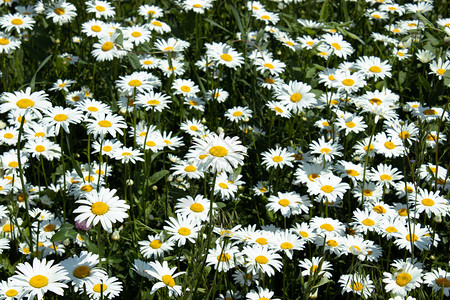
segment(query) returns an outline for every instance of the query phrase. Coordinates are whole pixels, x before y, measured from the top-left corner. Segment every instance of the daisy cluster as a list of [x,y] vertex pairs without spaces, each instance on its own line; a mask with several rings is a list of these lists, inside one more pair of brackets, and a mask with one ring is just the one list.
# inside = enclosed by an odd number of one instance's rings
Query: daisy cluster
[[146,1],[36,1],[0,0],[0,66],[1,70],[0,119],[0,251],[1,257],[0,299],[42,299],[50,295],[99,299],[144,297],[206,299],[290,299],[298,296],[336,298],[347,292],[361,298],[416,299],[450,296],[450,280],[448,248],[449,215],[448,98],[450,83],[450,19],[439,14],[442,5],[428,1],[401,2],[372,0],[310,3],[302,0],[232,1],[194,0]]

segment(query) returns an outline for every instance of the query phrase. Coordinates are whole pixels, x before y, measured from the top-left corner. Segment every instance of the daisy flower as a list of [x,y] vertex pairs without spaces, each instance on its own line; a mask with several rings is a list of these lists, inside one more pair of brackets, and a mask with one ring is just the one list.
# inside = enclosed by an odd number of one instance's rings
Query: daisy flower
[[332,203],[336,202],[339,198],[342,199],[347,190],[351,188],[348,183],[342,182],[342,178],[339,177],[332,174],[328,174],[318,178],[312,183],[308,184],[308,188],[310,192],[314,195],[318,195],[320,199],[325,198],[328,203]]
[[341,275],[340,279],[339,279],[338,283],[340,283],[342,288],[342,295],[344,292],[356,294],[365,298],[369,298],[372,294],[374,290],[375,286],[369,275],[365,275],[357,273],[352,274],[347,274]]
[[342,235],[345,231],[345,226],[341,221],[330,218],[314,217],[310,220],[310,225],[312,229],[314,229],[317,234],[327,234]]
[[280,231],[274,234],[273,238],[268,241],[269,247],[276,251],[285,253],[288,258],[292,260],[293,251],[295,250],[299,251],[304,249],[306,242],[298,237],[298,235],[292,233],[286,228],[285,231]]
[[243,184],[243,181],[239,181],[239,180],[242,176],[243,175],[238,175],[237,180],[233,180],[233,175],[229,176],[225,173],[221,173],[221,174],[217,176],[214,188],[214,193],[217,194],[221,193],[220,194],[222,198],[222,199],[227,200],[235,197],[235,194],[238,190],[238,185]]
[[156,87],[161,85],[161,81],[151,74],[146,72],[134,72],[133,74],[119,77],[120,79],[116,81],[117,86],[123,93],[132,94],[136,89],[136,92],[143,93],[153,90]]
[[269,101],[266,105],[270,110],[274,111],[277,116],[280,116],[284,118],[290,118],[291,116],[291,115],[288,109],[285,105],[280,102],[274,101]]
[[153,5],[148,5],[147,4],[139,6],[138,14],[149,19],[153,18],[157,19],[162,17],[163,15],[163,10],[157,6]]
[[262,9],[258,10],[253,10],[252,12],[252,16],[259,20],[263,21],[266,25],[270,23],[271,24],[276,24],[279,20],[280,19],[278,15],[278,14],[264,10],[265,9]]
[[233,48],[227,44],[223,43],[215,43],[211,44],[206,44],[207,50],[206,54],[208,58],[212,61],[217,63],[220,65],[224,65],[229,68],[235,69],[239,67],[244,63],[244,59],[240,53]]
[[369,231],[374,231],[378,233],[380,229],[379,225],[383,218],[380,214],[373,210],[369,210],[368,207],[361,211],[358,207],[353,213],[353,217],[352,219],[356,221],[349,223],[356,231],[366,234]]
[[264,58],[258,58],[254,61],[254,65],[256,66],[257,71],[258,71],[262,74],[263,74],[267,71],[272,75],[279,75],[279,74],[284,72],[284,68],[286,67],[286,64],[281,61],[267,57],[262,57]]
[[275,97],[290,110],[294,114],[298,113],[302,111],[306,108],[310,108],[314,106],[317,102],[315,98],[315,94],[311,93],[310,92],[312,88],[311,86],[305,83],[296,81],[290,81],[289,84],[283,84],[278,87],[275,91]]
[[12,146],[14,146],[17,144],[19,135],[19,131],[17,128],[13,127],[7,127],[5,128],[0,130],[0,141],[5,144]]
[[87,226],[95,225],[100,222],[104,230],[108,232],[112,232],[112,225],[117,222],[121,222],[129,216],[126,212],[130,207],[127,205],[125,200],[120,200],[118,196],[115,196],[116,191],[115,189],[111,190],[110,189],[101,187],[99,191],[93,190],[88,194],[84,195],[84,199],[76,201],[79,205],[73,212],[78,214],[74,220],[79,222],[87,220]]
[[115,42],[120,35],[116,32],[111,35],[107,34],[100,37],[98,43],[94,43],[92,47],[95,49],[91,53],[97,61],[101,62],[104,61],[111,61],[115,58],[120,57],[121,55],[118,50],[117,45]]
[[164,109],[170,107],[167,105],[171,103],[170,97],[161,93],[151,91],[149,92],[141,93],[136,96],[136,99],[135,104],[138,105],[142,105],[147,111],[150,110],[155,110],[161,112],[164,110]]
[[435,269],[430,272],[425,273],[424,277],[423,278],[424,282],[423,283],[432,288],[432,292],[436,295],[440,295],[442,292],[445,297],[449,297],[450,295],[450,273],[445,270],[438,268],[437,270]]
[[98,18],[105,18],[114,17],[115,15],[115,8],[108,2],[106,1],[95,0],[91,1],[86,1],[87,11],[89,13],[95,13],[95,17]]
[[137,161],[144,161],[144,160],[141,156],[145,155],[137,149],[133,149],[132,147],[123,147],[121,148],[117,148],[112,154],[113,158],[122,162],[122,164],[133,163],[131,164],[136,164]]
[[77,109],[65,108],[58,106],[56,106],[51,109],[45,112],[46,116],[41,121],[47,126],[55,127],[54,132],[59,132],[61,127],[66,133],[70,133],[69,124],[77,124],[81,122],[83,115],[81,111]]
[[298,265],[300,268],[304,269],[301,274],[305,277],[308,276],[313,276],[317,273],[319,278],[323,276],[327,278],[331,278],[332,274],[328,271],[332,271],[332,264],[329,262],[324,260],[324,257],[312,257],[312,260],[307,259],[307,258],[300,261]]
[[342,70],[337,70],[334,76],[335,80],[333,82],[333,86],[338,89],[338,92],[342,91],[348,93],[352,93],[356,92],[365,86],[366,86],[366,82],[361,74],[362,73],[353,73],[353,75],[350,71]]
[[106,135],[108,133],[114,137],[117,133],[123,135],[122,129],[127,128],[127,126],[122,116],[116,115],[106,112],[100,112],[91,116],[94,119],[87,119],[86,122],[87,122],[88,134],[93,134],[94,138],[100,137],[102,140]]
[[7,33],[0,32],[0,54],[2,53],[9,54],[20,47],[21,43],[21,41],[17,38]]
[[265,207],[270,210],[275,212],[280,211],[283,217],[290,217],[291,213],[294,214],[299,214],[303,211],[308,214],[310,204],[308,198],[305,196],[301,196],[295,192],[290,192],[284,193],[278,192],[277,196],[273,195],[268,198],[269,203]]
[[98,300],[107,298],[110,299],[117,297],[123,289],[123,286],[119,279],[115,277],[109,277],[106,273],[102,276],[96,277],[95,279],[87,283],[86,284],[86,291],[90,299]]
[[352,54],[354,50],[351,45],[351,44],[347,42],[344,40],[342,35],[338,34],[324,34],[326,35],[322,36],[322,40],[328,45],[333,52],[333,54],[337,55],[338,57],[346,59],[348,56]]
[[201,137],[205,131],[206,129],[206,127],[199,121],[194,119],[192,120],[187,120],[182,123],[181,122],[180,130],[181,130],[185,132],[192,136]]
[[[166,33],[171,31],[171,27],[166,23],[156,19],[154,19],[144,25],[151,31],[155,31],[160,34]],[[163,49],[171,48],[171,46],[169,46]],[[172,51],[170,50],[164,50],[167,51]]]
[[351,162],[344,161],[340,161],[339,160],[338,165],[335,166],[338,171],[343,178],[347,177],[351,179],[353,183],[355,183],[362,180],[363,178],[364,169],[362,165],[358,164],[355,164]]
[[44,12],[47,19],[52,19],[53,23],[60,25],[71,22],[77,15],[76,11],[76,7],[72,4],[63,0],[58,0],[60,1],[52,2]]
[[64,282],[69,280],[68,274],[60,264],[53,264],[53,260],[47,262],[45,258],[41,260],[34,258],[32,265],[27,262],[18,264],[16,268],[16,274],[11,277],[11,282],[12,284],[21,288],[24,294],[31,298],[37,297],[38,300],[41,300],[48,291],[50,291],[58,295],[63,296],[64,294],[64,289],[69,288]]
[[238,123],[239,121],[243,121],[247,120],[252,117],[253,112],[250,108],[246,107],[236,106],[238,107],[234,107],[227,110],[224,116],[229,120],[232,122],[234,122]]
[[147,259],[154,257],[155,259],[160,257],[164,257],[164,253],[167,252],[172,251],[174,246],[173,242],[166,240],[165,234],[162,233],[154,235],[148,235],[147,240],[137,242],[140,246],[140,251],[143,257]]
[[35,23],[35,21],[32,17],[18,13],[14,13],[16,14],[9,14],[3,15],[0,19],[0,23],[2,27],[3,28],[8,32],[12,31],[13,29],[15,30],[20,34],[21,30],[32,30]]
[[227,272],[231,269],[242,264],[243,260],[242,256],[238,247],[227,244],[223,244],[216,242],[215,248],[209,249],[207,258],[206,259],[207,265],[213,266],[216,271],[220,272]]
[[141,56],[140,56],[139,60],[141,65],[141,68],[148,70],[157,68],[159,64],[160,60],[159,58],[149,55],[145,54]]
[[168,288],[169,296],[170,298],[172,295],[179,296],[182,294],[182,289],[181,285],[176,285],[174,278],[185,273],[186,272],[180,272],[175,274],[176,268],[177,267],[169,268],[167,261],[163,261],[162,265],[159,261],[150,262],[151,269],[146,271],[150,276],[160,281],[154,284],[150,293],[152,294],[156,292],[158,289],[166,287]]
[[185,50],[186,48],[190,46],[191,45],[187,42],[180,39],[172,38],[172,37],[167,40],[158,39],[155,43],[155,47],[160,51],[165,52],[181,52]]
[[200,167],[202,167],[206,170],[214,172],[221,171],[232,173],[234,169],[243,164],[243,160],[247,150],[242,144],[238,138],[239,137],[225,137],[224,132],[219,135],[213,133],[207,136],[203,139],[198,138],[194,138],[194,142],[193,146],[188,152],[187,156],[196,159],[201,159],[200,163]]
[[100,20],[92,19],[82,24],[82,32],[86,34],[89,37],[95,37],[99,38],[106,34],[107,34],[108,25],[104,22]]
[[60,263],[68,273],[69,278],[70,276],[71,283],[74,287],[75,291],[82,290],[85,283],[91,282],[97,279],[97,280],[101,277],[106,276],[106,272],[102,269],[96,267],[99,262],[99,256],[86,251],[82,251],[79,256],[75,254],[74,256],[66,259],[60,262]]
[[179,162],[178,162],[169,169],[173,171],[172,176],[179,176],[183,178],[187,177],[191,179],[198,179],[204,177],[204,173],[200,170],[198,168],[198,163],[195,161],[191,161],[183,160]]
[[251,286],[254,282],[257,286],[259,283],[259,274],[253,274],[252,272],[248,272],[241,270],[237,269],[232,275],[234,283],[237,285],[242,286]]
[[139,259],[134,259],[133,268],[131,269],[141,276],[145,278],[150,279],[150,275],[146,272],[149,270],[151,270],[151,268],[150,264]]
[[366,130],[367,126],[364,121],[363,117],[354,115],[349,116],[341,118],[338,118],[336,124],[339,129],[339,131],[345,131],[345,135],[347,135],[351,133],[351,132],[358,133]]
[[[210,209],[211,205],[209,200],[201,195],[196,195],[195,199],[190,196],[186,196],[185,198],[181,198],[177,200],[177,204],[175,206],[175,213],[182,215],[185,217],[191,217],[200,221],[207,221],[209,217]],[[216,212],[217,206],[214,202],[212,205],[213,210],[212,212],[213,216]]]
[[409,201],[413,204],[415,204],[415,211],[419,214],[425,212],[430,219],[432,215],[445,215],[450,213],[448,200],[441,196],[439,191],[434,192],[419,188],[417,193],[412,193],[408,195]]
[[406,297],[408,293],[412,290],[421,286],[422,280],[422,270],[412,264],[406,261],[403,265],[398,267],[393,273],[383,272],[384,277],[383,282],[386,284],[385,289],[387,293],[391,292],[397,296]]
[[279,148],[278,146],[274,149],[269,149],[269,150],[262,153],[263,160],[262,165],[265,165],[267,170],[271,168],[272,167],[276,169],[277,168],[281,168],[281,170],[284,166],[293,167],[292,161],[296,160],[293,156],[294,153],[289,152],[288,150],[284,148]]
[[21,299],[23,291],[21,287],[17,285],[15,285],[12,281],[10,277],[7,281],[1,281],[0,284],[0,298],[3,299],[10,300],[17,299]]
[[51,161],[56,158],[58,160],[61,156],[61,149],[59,145],[45,138],[39,137],[32,140],[28,140],[25,144],[25,150],[32,156],[39,159],[43,157],[46,159]]
[[172,87],[175,91],[174,90],[174,94],[178,95],[189,96],[193,96],[201,90],[198,87],[192,80],[188,79],[177,79],[173,81]]
[[278,298],[273,298],[274,292],[267,289],[263,288],[259,286],[257,288],[257,291],[252,290],[246,294],[246,299],[251,300],[258,300],[262,299],[266,300],[281,300]]
[[223,103],[228,99],[229,95],[230,94],[226,91],[220,88],[218,88],[216,89],[207,91],[205,99],[208,100],[214,100],[218,102],[219,103]]
[[189,11],[191,10],[196,13],[203,14],[204,14],[206,10],[211,8],[212,6],[212,1],[210,0],[185,0],[182,4],[181,3],[182,7],[185,11]]
[[392,166],[383,164],[378,164],[377,169],[373,168],[366,174],[369,179],[375,182],[379,185],[389,187],[394,185],[395,181],[403,179],[403,175],[401,175],[397,168],[393,168]]
[[264,274],[266,274],[270,277],[275,274],[275,270],[280,271],[282,267],[281,256],[274,251],[263,246],[256,244],[252,246],[245,246],[242,251],[245,256],[247,271],[256,274],[260,271]]
[[177,213],[177,218],[171,217],[166,221],[167,226],[162,227],[171,234],[169,241],[173,242],[177,242],[178,247],[182,246],[188,241],[195,244],[195,240],[203,227],[199,224],[199,220],[192,217],[186,217]]
[[394,244],[398,246],[400,250],[406,248],[411,254],[412,250],[412,246],[416,246],[420,251],[426,250],[430,247],[432,242],[430,236],[430,234],[427,228],[422,228],[420,224],[409,223],[410,225],[406,224],[399,228],[397,232],[393,233],[393,235],[396,239],[395,238]]
[[17,91],[13,93],[5,92],[3,93],[1,98],[3,102],[0,106],[0,112],[3,113],[8,112],[12,110],[18,110],[23,117],[25,114],[26,110],[28,110],[35,115],[40,118],[42,117],[41,112],[51,108],[52,104],[49,100],[48,95],[43,91],[31,92],[31,88],[27,87],[25,91]]
[[316,235],[306,222],[302,222],[304,223],[296,223],[294,227],[291,228],[291,232],[292,231],[299,235],[300,238],[305,241],[308,242],[312,241],[316,236]]
[[375,148],[376,153],[381,154],[386,158],[397,157],[401,157],[405,155],[405,149],[402,141],[398,136],[393,137],[389,137],[383,132],[379,132],[375,137],[373,144]]
[[331,161],[336,157],[334,156],[339,156],[339,157],[343,155],[341,151],[339,150],[343,150],[343,147],[337,143],[333,143],[332,139],[330,142],[326,142],[324,137],[322,135],[317,141],[313,141],[309,146],[311,150],[311,154],[319,154],[321,159],[325,161]]
[[384,79],[386,77],[392,77],[391,71],[392,67],[389,65],[387,60],[382,62],[380,58],[373,56],[368,57],[364,56],[358,58],[355,63],[356,67],[361,73],[365,75],[366,78]]

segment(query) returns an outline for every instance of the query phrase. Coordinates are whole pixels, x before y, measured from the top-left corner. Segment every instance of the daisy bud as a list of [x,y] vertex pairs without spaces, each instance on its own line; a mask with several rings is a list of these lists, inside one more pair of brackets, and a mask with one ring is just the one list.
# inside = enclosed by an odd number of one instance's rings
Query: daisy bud
[[66,246],[66,247],[70,245],[71,242],[69,238],[65,239],[63,242],[64,246]]
[[114,241],[116,241],[120,240],[120,235],[119,230],[114,230],[111,237]]
[[354,160],[358,162],[359,161],[361,160],[361,157],[357,156],[356,157],[355,155]]
[[314,293],[309,296],[309,299],[317,299],[318,297],[318,289],[316,289]]
[[131,179],[127,179],[126,182],[127,186],[132,186],[134,183],[135,182]]
[[173,180],[173,176],[171,175],[170,175],[167,177],[167,181],[170,182],[174,181]]
[[217,134],[220,134],[224,132],[224,129],[222,127],[218,127],[217,132],[216,130]]
[[58,44],[60,44],[61,40],[60,42],[60,39],[55,39],[55,43]]
[[240,185],[239,187],[238,185],[238,190],[241,191],[245,190],[244,189],[244,186]]
[[119,110],[119,114],[123,116],[125,116],[127,112],[126,108],[122,108]]
[[244,116],[243,121],[244,122],[249,122],[249,120],[250,120],[248,116]]
[[158,187],[156,186],[152,186],[152,190],[154,191],[157,191],[158,189]]
[[431,260],[435,260],[437,258],[433,255],[429,255],[431,256],[429,257]]
[[442,218],[441,214],[436,214],[433,219],[434,221],[434,222],[438,223],[442,223]]
[[302,117],[303,122],[304,121],[307,121],[307,118],[306,117]]
[[5,128],[6,127],[6,123],[2,121],[0,121],[0,130]]
[[208,121],[204,118],[202,118],[201,122],[202,124],[206,124],[207,122]]

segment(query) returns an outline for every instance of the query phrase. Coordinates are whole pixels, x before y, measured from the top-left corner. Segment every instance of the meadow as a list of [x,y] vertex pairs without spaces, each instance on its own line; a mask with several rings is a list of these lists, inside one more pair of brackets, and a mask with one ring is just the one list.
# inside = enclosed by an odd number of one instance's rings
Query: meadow
[[132,1],[0,0],[0,299],[394,299],[442,299],[450,297],[449,187],[450,20],[447,0],[406,1],[376,0],[355,1],[305,0],[198,0]]

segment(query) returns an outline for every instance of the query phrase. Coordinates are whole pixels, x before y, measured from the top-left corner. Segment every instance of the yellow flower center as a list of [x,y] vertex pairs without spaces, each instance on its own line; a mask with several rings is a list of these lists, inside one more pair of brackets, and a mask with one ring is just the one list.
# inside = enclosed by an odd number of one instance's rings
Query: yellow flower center
[[372,17],[376,19],[380,19],[381,17],[381,16],[377,14],[373,14]]
[[337,247],[338,245],[338,243],[334,240],[329,240],[326,242],[329,247]]
[[8,45],[10,43],[9,39],[5,38],[0,38],[0,45]]
[[23,24],[23,20],[16,18],[14,19],[10,22],[14,25],[21,25]]
[[168,46],[170,47],[167,47],[163,50],[166,51],[173,51],[174,49],[175,48]]
[[231,256],[230,255],[226,253],[224,253],[220,254],[218,257],[217,255],[217,260],[221,262],[228,262],[231,258]]
[[187,236],[190,235],[191,231],[190,229],[185,227],[181,227],[178,231],[179,234],[183,236]]
[[361,283],[357,282],[352,282],[350,286],[350,288],[356,291],[360,291],[362,290],[364,286]]
[[29,280],[29,284],[33,287],[36,288],[40,288],[44,287],[48,285],[48,279],[46,276],[40,275],[35,275]]
[[346,126],[350,128],[354,128],[356,125],[354,122],[350,121],[348,122],[346,122]]
[[142,82],[140,80],[134,79],[130,81],[129,80],[128,85],[134,87],[138,87],[142,85]]
[[281,244],[280,247],[282,249],[291,249],[293,248],[293,244],[289,242],[285,242]]
[[239,117],[243,115],[244,114],[240,111],[237,111],[232,114],[232,115],[236,117]]
[[350,169],[345,171],[347,172],[346,173],[350,176],[355,177],[359,175],[359,172],[355,171],[357,170]]
[[422,204],[425,206],[433,206],[435,203],[432,199],[428,198],[426,198],[422,200]]
[[[151,23],[155,26],[160,27],[162,26],[162,23],[158,21],[154,21]],[[173,48],[172,49],[173,51]]]
[[68,119],[68,116],[65,114],[58,114],[54,116],[54,120],[58,122],[62,122]]
[[29,107],[33,107],[34,105],[34,101],[33,101],[29,99],[25,98],[23,99],[22,99],[16,102],[16,106],[17,106],[22,109],[25,109]]
[[275,82],[275,80],[271,78],[267,78],[266,80],[265,78],[265,83],[272,84],[276,83]]
[[50,232],[54,231],[56,227],[54,226],[56,225],[50,224],[49,224],[45,226],[44,229],[45,232]]
[[193,7],[196,8],[200,8],[203,6],[200,4],[194,4]]
[[392,179],[392,178],[391,176],[387,174],[384,174],[380,176],[380,179],[383,181],[388,181]]
[[407,236],[405,237],[407,241],[411,241],[411,239],[414,243],[415,242],[419,239],[417,235],[413,234],[407,234],[409,235],[405,235]]
[[190,165],[188,166],[187,166],[183,169],[187,172],[192,172],[196,171],[197,168],[195,166]]
[[437,111],[433,109],[427,109],[422,112],[426,115],[436,115],[437,113]]
[[8,233],[12,232],[13,228],[14,227],[10,224],[6,224],[2,227],[2,231],[6,233]]
[[287,199],[282,199],[278,201],[278,204],[284,207],[287,207],[290,203],[291,202]]
[[279,107],[274,107],[274,110],[279,113],[283,113],[283,110]]
[[261,245],[266,245],[267,243],[267,239],[265,238],[261,238],[263,237],[256,239],[256,242]]
[[88,184],[89,185],[85,185],[81,187],[81,190],[85,192],[89,192],[93,190],[93,187],[92,186]]
[[269,63],[265,63],[264,66],[264,67],[269,69],[273,69],[275,67],[273,65]]
[[55,8],[54,11],[57,15],[63,15],[65,13],[65,9],[61,8]]
[[260,19],[266,20],[270,20],[270,16],[266,15],[264,15],[260,17],[262,18]]
[[327,231],[333,231],[334,229],[334,227],[330,224],[327,223],[320,225],[320,228]]
[[16,296],[18,293],[18,291],[14,289],[11,289],[7,290],[5,294],[7,297],[11,297],[11,298]]
[[286,44],[290,46],[294,46],[294,43],[290,41],[285,41]]
[[192,89],[188,86],[185,85],[180,88],[181,90],[182,91],[186,93],[190,92],[191,90]]
[[342,82],[343,85],[348,86],[353,86],[355,83],[356,82],[352,79],[344,79]]
[[226,53],[225,53],[220,56],[222,60],[223,59],[225,61],[229,62],[233,60],[233,57],[230,55]]
[[42,152],[46,150],[44,146],[40,145],[37,145],[35,148],[36,151],[38,152]]
[[293,93],[290,98],[290,101],[295,103],[299,102],[302,98],[302,95],[298,93]]
[[175,286],[175,282],[172,276],[170,275],[163,275],[162,278],[162,282],[168,286],[170,287],[174,287]]
[[109,207],[106,203],[102,202],[97,202],[93,203],[91,208],[91,212],[96,215],[103,215],[109,211]]
[[372,151],[374,148],[373,144],[372,146],[371,144],[369,148],[369,146],[364,146],[364,150],[367,151]]
[[310,236],[309,235],[306,231],[300,231],[299,233],[302,237],[306,238]]
[[396,227],[390,226],[385,229],[387,233],[388,232],[391,233],[399,231],[395,228]]
[[113,43],[108,41],[109,42],[105,42],[102,46],[102,51],[109,51],[113,48],[114,44]]
[[445,70],[441,68],[440,68],[436,70],[437,73],[442,76],[443,74],[444,76],[444,74],[446,70]]
[[265,264],[269,261],[268,260],[265,256],[261,255],[260,255],[256,257],[255,260],[257,263],[261,264]]
[[450,287],[450,281],[446,278],[441,277],[441,278],[436,279],[435,282],[439,287],[443,287],[446,288]]
[[375,225],[375,223],[372,219],[366,218],[368,219],[364,219],[362,222],[363,224],[367,226],[371,226]]
[[375,206],[373,208],[374,211],[380,214],[382,213],[386,213],[386,209],[383,207],[379,205]]
[[99,283],[95,285],[94,284],[93,291],[97,293],[101,293],[105,291],[106,291],[107,287],[107,286],[108,285]]
[[101,127],[111,127],[112,125],[112,123],[110,121],[106,120],[102,120],[98,122],[98,125]]
[[101,12],[105,11],[105,7],[98,5],[95,7],[97,11]]
[[139,33],[141,32],[135,31],[131,33],[131,37],[132,36],[136,38],[141,36],[143,34]]
[[280,156],[275,156],[272,158],[274,162],[279,162],[283,161],[283,158]]
[[90,268],[87,266],[79,266],[73,271],[73,275],[78,278],[81,278],[79,279],[85,278],[89,276],[91,272]]
[[407,209],[403,208],[401,209],[399,209],[398,212],[399,215],[405,217],[403,216],[407,216]]
[[318,174],[313,174],[315,173],[311,174],[308,175],[308,179],[313,182],[315,182],[315,178],[316,179],[320,177]]
[[330,193],[333,192],[334,189],[335,188],[330,185],[325,185],[321,187],[321,190],[326,193]]
[[95,32],[100,32],[102,30],[100,26],[96,25],[92,25],[94,26],[91,26],[91,30]]
[[337,43],[332,43],[331,46],[335,48],[337,50],[341,50],[341,46]]
[[225,147],[221,146],[213,146],[209,151],[210,154],[216,157],[223,157],[227,156],[228,152],[228,151]]
[[198,203],[194,203],[190,206],[190,210],[191,210],[197,213],[204,211],[204,206],[202,204]]
[[392,142],[388,141],[384,143],[384,146],[388,149],[390,150],[395,149],[396,145]]
[[397,285],[401,286],[402,287],[406,285],[412,280],[412,276],[410,274],[406,273],[401,273],[396,276],[396,281]]
[[150,243],[150,247],[153,249],[158,249],[162,246],[162,242],[159,240],[154,240]]
[[374,73],[380,73],[382,71],[380,67],[376,66],[373,66],[369,68],[369,72],[370,71]]
[[332,149],[327,148],[323,148],[319,151],[324,154],[328,154],[331,150]]
[[7,165],[12,168],[17,168],[19,164],[17,164],[19,163],[14,161],[12,162],[11,162]]

